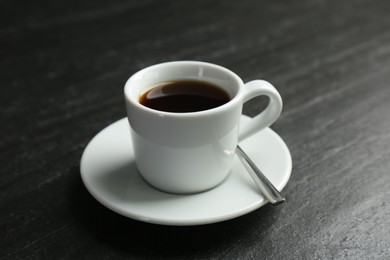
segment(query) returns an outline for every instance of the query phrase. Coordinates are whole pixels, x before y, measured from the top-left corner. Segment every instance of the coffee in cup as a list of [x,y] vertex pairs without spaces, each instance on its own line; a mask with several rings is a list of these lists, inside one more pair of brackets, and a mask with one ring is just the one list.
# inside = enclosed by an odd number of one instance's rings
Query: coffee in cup
[[226,103],[230,100],[230,97],[224,89],[209,82],[197,80],[176,80],[174,81],[164,82],[160,83],[144,93],[139,99],[139,102],[143,105],[150,108],[162,111],[179,113],[196,112],[214,108],[222,105]]

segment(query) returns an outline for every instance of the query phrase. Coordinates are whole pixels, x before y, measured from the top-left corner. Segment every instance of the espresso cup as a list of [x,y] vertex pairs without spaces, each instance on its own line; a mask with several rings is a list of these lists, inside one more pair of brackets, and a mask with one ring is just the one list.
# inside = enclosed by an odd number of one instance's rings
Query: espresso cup
[[[141,70],[130,77],[125,86],[124,91],[125,101],[134,152],[135,163],[142,177],[151,185],[160,190],[171,193],[185,194],[202,192],[210,189],[221,183],[228,175],[234,162],[236,148],[238,143],[272,124],[280,115],[282,108],[282,100],[277,90],[269,83],[263,80],[254,80],[245,84],[235,73],[223,67],[214,64],[196,61],[175,61],[154,65]],[[205,82],[219,87],[228,94],[229,100],[225,103],[209,109],[189,112],[171,112],[148,107],[141,103],[141,97],[157,85],[166,82],[181,82],[179,81]],[[266,108],[247,123],[240,125],[243,105],[246,101],[261,95],[269,96],[269,102]]]

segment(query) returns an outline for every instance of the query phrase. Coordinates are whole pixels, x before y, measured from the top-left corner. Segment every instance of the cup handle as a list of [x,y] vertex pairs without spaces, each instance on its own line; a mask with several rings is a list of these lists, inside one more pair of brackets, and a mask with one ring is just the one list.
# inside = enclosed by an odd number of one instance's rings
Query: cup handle
[[276,121],[276,120],[280,115],[282,110],[283,104],[281,97],[279,93],[272,84],[266,81],[262,80],[255,80],[249,82],[245,84],[244,90],[245,92],[243,98],[244,103],[253,98],[257,96],[264,95],[269,96],[269,103],[267,107],[259,114],[252,118],[249,122],[244,124],[240,124],[239,137],[239,142],[247,138],[257,132],[269,126]]

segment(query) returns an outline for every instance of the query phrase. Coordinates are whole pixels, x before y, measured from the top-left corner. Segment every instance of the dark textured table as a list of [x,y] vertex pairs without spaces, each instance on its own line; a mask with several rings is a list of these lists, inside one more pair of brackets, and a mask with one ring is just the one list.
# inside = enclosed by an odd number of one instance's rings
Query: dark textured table
[[[134,259],[151,258],[216,259],[390,259],[390,2],[385,0],[327,1],[175,1],[49,1],[5,0],[0,3],[0,37],[1,135],[0,144],[1,164],[0,187],[0,259]],[[284,109],[281,117],[272,127],[285,141],[291,150],[293,165],[292,177],[283,192],[287,199],[286,203],[277,207],[267,205],[245,216],[215,224],[186,227],[171,227],[144,223],[129,219],[113,212],[98,203],[88,192],[81,181],[79,167],[81,154],[92,137],[104,127],[125,116],[122,92],[124,83],[131,74],[148,65],[171,60],[199,60],[217,63],[234,71],[246,81],[262,78],[272,82],[279,90],[284,100]],[[267,100],[258,99],[244,106],[245,114],[254,116]]]

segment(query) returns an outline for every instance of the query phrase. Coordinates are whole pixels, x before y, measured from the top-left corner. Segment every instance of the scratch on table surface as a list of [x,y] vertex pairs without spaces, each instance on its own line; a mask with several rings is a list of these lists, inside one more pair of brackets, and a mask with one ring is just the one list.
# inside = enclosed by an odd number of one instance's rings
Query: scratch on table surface
[[[389,194],[388,190],[385,192],[379,192],[369,197],[364,197],[364,199],[351,205],[343,205],[349,209],[347,210],[337,211],[340,213],[329,217],[330,218],[325,226],[320,227],[319,232],[315,235],[322,237],[326,248],[332,248],[336,251],[337,255],[345,253],[348,251],[348,253],[356,256],[363,255],[365,250],[367,250],[365,244],[359,243],[357,239],[355,239],[356,233],[363,234],[366,238],[368,240],[377,242],[376,247],[378,251],[369,253],[372,255],[377,254],[382,250],[389,252],[388,243],[386,240],[387,229],[386,227],[390,225],[390,220],[388,217],[384,222],[380,215],[389,215],[390,213],[387,207],[384,207],[382,202],[385,201]],[[345,217],[349,219],[347,226],[343,220]],[[324,254],[326,250],[321,250],[321,254]],[[309,237],[306,242],[311,243]],[[379,183],[381,180],[377,180]]]
[[19,252],[27,249],[33,246],[41,241],[46,239],[65,229],[67,225],[63,225],[53,230],[52,229],[49,233],[42,235],[37,234],[37,235],[36,239],[30,241],[21,248],[19,248],[11,252],[7,255],[9,257],[21,253]]
[[[123,3],[110,6],[106,6],[101,8],[91,9],[76,14],[72,12],[70,14],[62,16],[52,20],[51,23],[47,23],[46,20],[41,21],[30,21],[22,26],[32,29],[40,29],[44,28],[47,29],[55,27],[61,25],[73,23],[78,23],[82,21],[97,20],[95,19],[99,18],[116,15],[126,12],[141,5],[141,2],[133,1],[131,2],[127,1]],[[0,35],[19,29],[14,27],[9,27],[4,30],[0,31]],[[142,1],[143,5],[147,4],[153,1]]]
[[61,178],[62,173],[58,171],[53,171],[51,175],[38,184],[36,188],[39,189],[43,186],[50,183],[55,180],[59,178],[60,176]]

